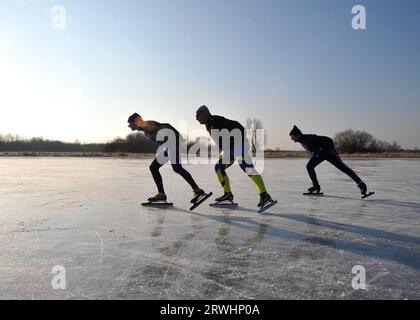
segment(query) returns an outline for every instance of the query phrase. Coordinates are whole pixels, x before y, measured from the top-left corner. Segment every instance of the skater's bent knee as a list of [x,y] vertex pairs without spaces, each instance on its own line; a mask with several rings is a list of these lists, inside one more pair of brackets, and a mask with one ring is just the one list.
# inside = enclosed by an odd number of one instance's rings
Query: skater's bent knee
[[214,168],[215,170],[215,172],[221,171],[222,173],[224,169],[223,170],[223,165],[219,163],[217,163]]
[[174,172],[176,173],[180,173],[184,171],[184,169],[181,165],[177,164],[179,165],[173,165],[172,167]]
[[255,172],[255,169],[252,163],[249,164],[244,161],[240,161],[242,162],[239,162],[239,165],[241,169],[245,172]]
[[157,165],[157,164],[153,162],[149,167],[149,170],[152,172],[158,171],[159,169],[159,165]]

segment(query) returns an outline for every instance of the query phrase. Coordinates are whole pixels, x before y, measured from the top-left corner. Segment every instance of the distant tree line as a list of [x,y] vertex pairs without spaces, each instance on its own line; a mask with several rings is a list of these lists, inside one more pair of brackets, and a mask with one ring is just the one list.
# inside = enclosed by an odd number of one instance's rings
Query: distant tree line
[[158,147],[156,143],[148,139],[144,134],[139,132],[134,132],[136,133],[131,133],[126,136],[126,138],[117,138],[110,142],[104,144],[103,149],[104,152],[109,152],[114,153],[118,152],[135,153],[155,153]]
[[[81,143],[77,141],[73,143],[64,142],[39,138],[32,138],[28,139],[20,137],[17,135],[0,135],[0,152],[21,152],[25,151],[32,152],[82,152],[129,153],[155,153],[158,147],[156,143],[146,138],[143,133],[138,132],[131,133],[124,138],[118,138],[106,143]],[[376,152],[396,152],[402,150],[401,146],[396,142],[391,143],[379,140],[372,135],[364,131],[356,131],[350,129],[337,133],[334,139],[338,152],[353,153]],[[210,152],[210,142],[207,136],[200,141],[200,138],[186,142],[188,150],[197,143],[201,143],[201,148],[208,147]],[[260,123],[253,127],[263,127]]]
[[36,152],[103,152],[104,144],[94,143],[86,144],[82,144],[79,142],[70,143],[53,140],[50,140],[39,137],[32,138],[28,139],[20,137],[17,135],[6,134],[8,135],[0,135],[0,152],[17,152],[21,151]]
[[358,131],[350,129],[337,133],[334,139],[337,150],[341,152],[350,153],[380,152],[397,152],[402,150],[401,146],[396,142],[391,143],[379,140],[369,133],[364,131]]

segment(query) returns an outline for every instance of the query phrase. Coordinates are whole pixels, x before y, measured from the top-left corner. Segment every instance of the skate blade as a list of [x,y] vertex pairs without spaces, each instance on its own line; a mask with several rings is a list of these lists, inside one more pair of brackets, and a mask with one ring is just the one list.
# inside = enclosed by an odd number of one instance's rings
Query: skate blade
[[152,202],[142,203],[142,206],[147,207],[166,207],[173,206],[173,203],[169,203],[165,201],[159,201],[155,202]]
[[225,201],[221,202],[216,202],[209,205],[210,207],[219,208],[232,208],[230,209],[236,208],[238,207],[238,203],[236,203],[229,201]]
[[375,192],[371,192],[363,196],[362,197],[361,199],[365,199],[375,194]]
[[313,193],[307,192],[309,193],[303,193],[304,196],[322,196],[325,194],[321,192],[319,193]]
[[258,212],[259,214],[263,214],[264,212],[278,203],[278,201],[277,200],[273,200],[271,201],[267,204],[259,209]]
[[192,211],[204,202],[214,194],[211,192],[207,194],[205,194],[205,195],[201,197],[201,199],[196,202],[190,209],[190,211]]

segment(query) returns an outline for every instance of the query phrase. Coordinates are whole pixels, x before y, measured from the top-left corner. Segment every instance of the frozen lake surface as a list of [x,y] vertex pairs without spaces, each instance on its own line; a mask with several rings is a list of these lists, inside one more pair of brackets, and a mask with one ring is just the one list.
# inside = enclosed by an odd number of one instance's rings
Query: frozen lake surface
[[[300,195],[310,186],[305,167],[306,160],[266,160],[264,177],[269,191],[280,203],[263,216],[256,214],[258,195],[254,186],[236,165],[229,170],[233,191],[240,206],[236,211],[210,208],[207,203],[192,212],[188,210],[191,191],[182,179],[165,166],[162,172],[169,200],[175,203],[175,208],[161,210],[141,207],[140,203],[157,192],[147,167],[151,160],[58,158],[0,158],[0,299],[325,299],[420,299],[420,160],[352,160],[347,162],[377,194],[363,201],[355,184],[329,164],[322,164],[317,170],[321,185],[327,197],[311,198]],[[217,195],[222,194],[211,165],[187,166],[201,186]],[[366,290],[357,290],[352,287],[352,268],[359,265],[366,269]],[[66,290],[57,290],[52,288],[53,266],[65,267]]]

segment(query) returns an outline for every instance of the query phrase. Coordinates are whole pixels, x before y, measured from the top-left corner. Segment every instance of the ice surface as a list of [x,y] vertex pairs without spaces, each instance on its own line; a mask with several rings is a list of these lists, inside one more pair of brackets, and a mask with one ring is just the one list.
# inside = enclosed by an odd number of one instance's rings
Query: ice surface
[[[251,182],[236,165],[228,171],[239,208],[234,210],[212,208],[206,203],[192,212],[188,211],[191,191],[181,178],[172,172],[169,165],[161,169],[169,199],[176,207],[165,209],[144,208],[139,205],[157,192],[148,170],[149,160],[120,159],[43,158],[1,158],[0,163],[0,299],[7,299],[310,299],[420,299],[420,160],[350,160],[346,162],[364,179],[376,195],[363,201],[355,184],[329,164],[322,164],[317,171],[325,196],[312,198],[300,195],[310,186],[305,170],[306,160],[266,160],[264,176],[269,192],[280,202],[264,216],[257,215],[258,193]],[[222,193],[211,165],[187,166],[201,187],[218,195]],[[66,270],[66,290],[54,290],[51,285],[52,267],[62,265]],[[366,270],[367,290],[352,289],[352,267],[362,265]]]

